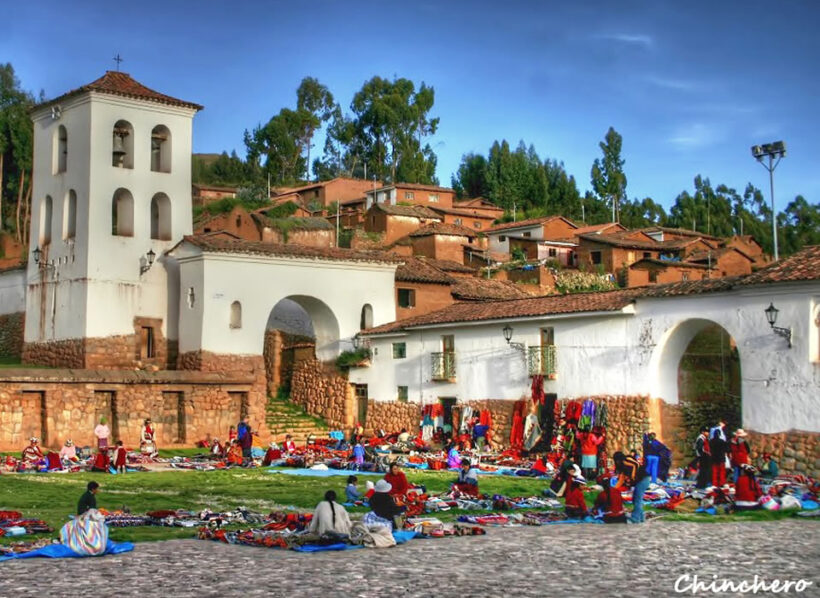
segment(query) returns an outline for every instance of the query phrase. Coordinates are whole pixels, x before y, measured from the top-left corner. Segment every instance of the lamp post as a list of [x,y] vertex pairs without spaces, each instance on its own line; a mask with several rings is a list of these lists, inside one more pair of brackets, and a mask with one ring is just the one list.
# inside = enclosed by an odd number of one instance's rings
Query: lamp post
[[764,310],[767,320],[772,330],[777,334],[783,337],[787,340],[789,348],[792,348],[792,328],[786,328],[775,326],[779,311],[772,303],[770,303],[770,306]]
[[[779,258],[774,194],[773,177],[773,173],[780,161],[786,154],[786,147],[784,141],[778,141],[770,143],[752,146],[751,150],[754,158],[768,170],[770,177],[770,189],[772,212],[772,224],[773,238],[774,258],[776,262]],[[768,164],[763,161],[768,156]]]
[[145,274],[153,265],[156,256],[155,252],[151,249],[149,249],[144,258],[140,266],[140,275]]
[[526,348],[525,344],[516,342],[512,342],[513,328],[508,324],[502,330],[504,338],[510,347],[521,352],[525,352]]

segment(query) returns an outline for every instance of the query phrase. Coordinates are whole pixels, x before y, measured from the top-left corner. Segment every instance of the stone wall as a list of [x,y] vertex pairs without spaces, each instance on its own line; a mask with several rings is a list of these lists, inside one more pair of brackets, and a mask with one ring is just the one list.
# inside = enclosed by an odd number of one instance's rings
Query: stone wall
[[25,323],[25,312],[16,313],[0,315],[0,357],[14,357],[18,358],[22,355]]
[[363,424],[366,434],[370,434],[378,430],[383,430],[387,433],[397,432],[404,428],[414,436],[418,430],[421,414],[419,403],[406,403],[394,401],[387,402],[383,401],[376,401],[372,399],[368,401],[366,420]]
[[815,433],[792,430],[792,431],[775,434],[762,434],[750,431],[749,443],[752,451],[752,462],[756,464],[764,452],[772,454],[782,473],[794,473],[807,475],[820,480],[820,433]]
[[72,339],[59,341],[28,343],[23,344],[22,359],[23,364],[40,366],[72,368],[83,369],[85,364],[84,354],[84,343],[82,339]]
[[260,438],[266,441],[269,436],[266,423],[266,409],[267,401],[265,364],[262,355],[241,355],[217,354],[206,351],[197,351],[180,354],[177,365],[179,370],[191,370],[244,376],[253,381],[244,396],[236,399],[241,401],[242,416],[247,415],[252,428],[259,433]]
[[224,438],[229,427],[237,423],[242,414],[243,398],[249,396],[256,381],[254,377],[236,373],[115,371],[107,370],[34,370],[21,368],[3,370],[0,380],[0,450],[21,451],[30,436],[39,436],[49,448],[59,448],[69,437],[79,446],[94,445],[93,429],[101,416],[107,416],[115,440],[120,438],[129,448],[138,447],[140,430],[144,419],[151,418],[156,425],[158,442],[163,446],[191,444],[210,435]]
[[352,428],[354,421],[354,392],[346,377],[337,372],[335,368],[314,359],[295,362],[291,384],[291,400],[300,405],[310,414],[321,417],[333,428],[338,428],[346,430]]

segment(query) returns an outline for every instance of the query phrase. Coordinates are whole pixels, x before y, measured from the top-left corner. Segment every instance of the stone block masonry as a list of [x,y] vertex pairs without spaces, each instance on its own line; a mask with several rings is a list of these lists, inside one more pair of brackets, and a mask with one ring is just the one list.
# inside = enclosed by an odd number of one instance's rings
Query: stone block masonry
[[311,415],[323,418],[331,427],[346,430],[351,429],[354,423],[354,392],[346,377],[338,372],[334,366],[326,364],[314,359],[296,362],[293,367],[293,374],[291,382],[291,400],[300,405]]
[[39,436],[47,447],[57,449],[70,437],[78,446],[95,446],[93,430],[102,415],[108,418],[114,439],[121,439],[129,449],[138,447],[140,430],[144,419],[150,417],[156,424],[160,446],[189,445],[208,436],[226,437],[229,426],[237,424],[244,408],[243,398],[252,396],[252,391],[258,383],[255,377],[229,370],[224,372],[164,371],[157,372],[94,370],[3,369],[0,381],[0,450],[21,451],[30,436]]
[[7,357],[20,358],[22,354],[25,322],[25,313],[22,312],[0,315],[0,357]]

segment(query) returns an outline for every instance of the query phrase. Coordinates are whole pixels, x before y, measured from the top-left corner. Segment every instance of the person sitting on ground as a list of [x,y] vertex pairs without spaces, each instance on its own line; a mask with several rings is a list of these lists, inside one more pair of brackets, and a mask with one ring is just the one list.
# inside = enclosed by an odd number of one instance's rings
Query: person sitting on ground
[[116,447],[114,459],[114,466],[118,474],[125,474],[127,467],[127,452],[121,439],[116,442]]
[[398,436],[397,441],[400,443],[406,444],[410,439],[410,435],[406,428],[402,428],[400,433]]
[[759,500],[763,494],[762,490],[755,476],[757,469],[751,465],[747,464],[740,465],[740,473],[737,480],[734,499],[735,509],[740,510],[752,510],[760,508]]
[[575,468],[573,478],[569,480],[565,494],[565,513],[569,518],[578,519],[582,519],[588,515],[588,511],[582,488],[586,480],[580,474],[580,468]]
[[78,516],[83,514],[88,510],[97,508],[96,497],[95,495],[99,492],[100,485],[95,481],[90,481],[87,485],[87,490],[81,497],[78,502],[77,513]]
[[109,454],[107,450],[100,450],[92,459],[90,471],[107,473],[110,471],[111,463]]
[[366,480],[365,485],[365,492],[362,498],[366,501],[369,501],[375,491],[375,487],[374,483],[370,480]]
[[237,434],[236,427],[234,426],[230,426],[228,434],[228,445],[232,441],[237,439]]
[[759,465],[758,469],[762,477],[769,479],[773,479],[779,476],[779,468],[777,463],[772,454],[763,452],[762,457],[759,461]]
[[576,471],[580,474],[580,469],[571,459],[567,458],[561,463],[558,471],[551,481],[548,489],[543,493],[560,498],[564,496],[570,482]]
[[393,462],[390,466],[389,472],[385,474],[384,478],[391,486],[390,494],[394,496],[404,496],[410,488],[410,485],[404,473],[396,462]]
[[271,465],[275,461],[277,461],[282,458],[282,452],[275,441],[271,441],[267,450],[263,458],[262,465],[266,467]]
[[140,452],[154,459],[158,454],[155,438],[155,432],[150,418],[144,420],[144,423],[141,431],[140,442]]
[[45,464],[45,457],[39,445],[39,439],[36,437],[31,437],[29,445],[24,448],[21,455],[23,463],[25,466],[30,468]]
[[385,480],[379,480],[375,485],[373,493],[369,500],[371,511],[364,516],[362,520],[365,525],[370,526],[384,526],[393,529],[394,525],[394,518],[404,512],[404,507],[399,507],[395,502],[391,494],[392,488],[391,484]]
[[451,485],[451,489],[461,493],[473,496],[478,496],[479,492],[478,485],[478,473],[471,465],[470,460],[465,458],[461,462],[461,467],[456,481]]
[[212,458],[222,458],[224,455],[224,448],[220,442],[219,438],[214,437],[211,442],[210,450],[210,454]]
[[284,452],[290,455],[296,451],[296,446],[290,434],[286,435],[284,445],[283,443]]
[[347,484],[345,490],[346,502],[353,503],[357,502],[362,500],[362,496],[357,488],[357,484],[358,478],[354,475],[350,475],[347,479]]
[[603,488],[595,500],[595,507],[603,513],[603,519],[604,523],[626,523],[626,513],[624,509],[622,495],[620,490],[612,486],[610,477],[606,475],[597,477],[597,481]]
[[60,457],[63,462],[67,464],[72,463],[76,463],[78,460],[76,453],[76,447],[71,439],[67,439],[64,445],[60,451]]
[[228,449],[226,457],[227,463],[229,465],[243,465],[243,458],[242,449],[237,440],[233,440]]
[[613,456],[613,460],[615,464],[615,469],[619,476],[616,488],[622,488],[628,486],[633,487],[633,510],[630,518],[633,523],[643,523],[645,520],[643,509],[643,496],[648,488],[651,481],[651,477],[646,471],[645,467],[633,456],[625,456],[622,452],[618,451]]
[[332,490],[328,490],[324,496],[324,500],[319,503],[315,509],[309,526],[308,531],[315,534],[322,535],[329,532],[346,535],[350,533],[351,523],[348,514],[343,506],[335,502],[337,497],[336,493]]

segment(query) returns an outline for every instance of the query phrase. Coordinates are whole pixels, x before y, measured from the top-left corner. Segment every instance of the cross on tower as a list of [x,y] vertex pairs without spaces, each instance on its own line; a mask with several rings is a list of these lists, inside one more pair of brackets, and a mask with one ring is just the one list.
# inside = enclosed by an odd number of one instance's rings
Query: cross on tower
[[120,63],[124,61],[120,56],[118,52],[117,54],[113,59],[117,65],[116,70],[119,71],[119,69]]

